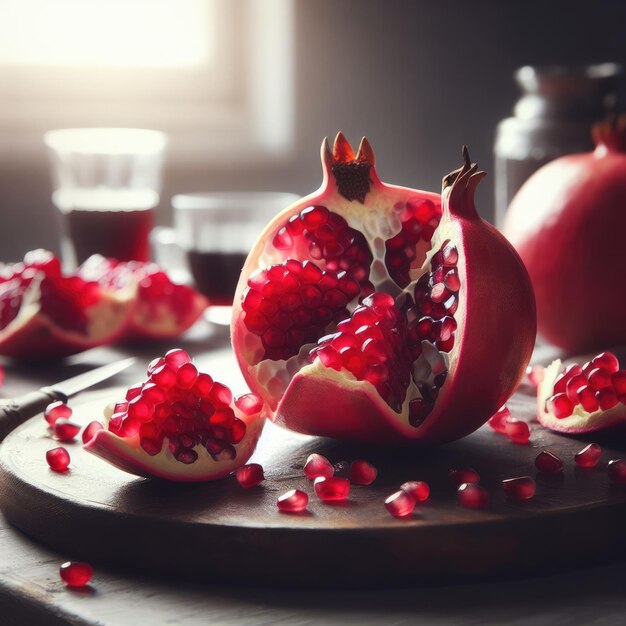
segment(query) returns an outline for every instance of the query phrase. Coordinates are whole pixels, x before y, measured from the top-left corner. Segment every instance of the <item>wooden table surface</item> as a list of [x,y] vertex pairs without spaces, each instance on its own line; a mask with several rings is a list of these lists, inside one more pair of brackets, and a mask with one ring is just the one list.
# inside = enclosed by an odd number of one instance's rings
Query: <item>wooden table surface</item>
[[[97,569],[91,587],[85,591],[69,591],[58,577],[58,567],[67,557],[35,543],[10,526],[0,513],[0,626],[52,624],[121,625],[147,624],[304,625],[308,624],[355,625],[385,624],[391,626],[407,624],[622,624],[626,613],[625,564],[578,570],[559,575],[468,585],[356,591],[283,590],[219,586],[134,577],[123,571]],[[8,366],[3,396],[16,395],[35,386],[53,383],[75,373],[133,352],[143,358],[136,368],[111,381],[118,385],[140,378],[148,359],[172,346],[153,346],[148,350],[133,348],[98,349],[75,357],[62,366],[36,368]],[[210,330],[201,324],[181,345],[195,355],[201,355],[201,362],[218,367],[226,352],[226,334]]]

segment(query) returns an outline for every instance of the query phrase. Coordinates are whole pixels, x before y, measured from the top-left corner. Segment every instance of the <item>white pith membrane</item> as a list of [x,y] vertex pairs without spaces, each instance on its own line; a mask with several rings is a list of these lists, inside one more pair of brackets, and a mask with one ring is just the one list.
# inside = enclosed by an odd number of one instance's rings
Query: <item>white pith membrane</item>
[[537,411],[538,421],[545,427],[559,432],[582,433],[606,428],[616,424],[626,422],[626,406],[620,402],[610,409],[606,410],[600,409],[591,413],[585,411],[581,404],[576,404],[571,416],[563,418],[558,418],[547,410],[546,405],[547,400],[554,395],[554,386],[557,378],[564,370],[561,360],[557,359],[544,369],[544,377],[537,389]]
[[[286,360],[262,359],[265,350],[260,337],[250,332],[245,332],[243,353],[249,365],[249,370],[261,387],[259,391],[271,408],[276,409],[279,401],[295,374],[340,383],[342,388],[350,392],[366,392],[371,398],[379,400],[382,408],[395,416],[396,428],[409,436],[418,429],[409,423],[409,402],[424,398],[414,379],[431,389],[435,384],[435,376],[454,368],[455,356],[462,332],[461,321],[464,317],[464,289],[465,279],[463,251],[457,240],[456,232],[445,219],[441,219],[429,244],[421,238],[416,247],[418,254],[410,270],[411,281],[404,289],[394,282],[385,263],[386,243],[401,231],[408,201],[419,197],[415,191],[382,185],[374,186],[363,202],[351,201],[336,193],[310,204],[300,203],[297,210],[287,212],[275,231],[268,234],[257,264],[258,269],[266,269],[289,258],[302,260],[310,259],[320,268],[324,270],[324,262],[311,259],[304,237],[293,249],[284,252],[276,249],[273,243],[274,236],[291,216],[315,204],[322,205],[344,218],[349,226],[365,236],[373,257],[370,267],[369,279],[377,292],[385,292],[393,296],[399,309],[408,294],[412,300],[417,281],[431,270],[431,258],[448,242],[456,246],[458,257],[456,267],[461,285],[456,294],[458,306],[453,316],[458,325],[455,334],[457,341],[449,353],[441,352],[430,341],[422,340],[422,353],[414,363],[412,375],[400,410],[396,411],[382,398],[374,385],[366,380],[360,380],[347,369],[336,370],[323,364],[319,357],[310,364],[309,353],[318,344],[313,342],[302,345],[298,354]],[[319,337],[336,332],[336,324],[331,321]],[[359,304],[358,295],[347,306],[350,315]],[[439,387],[439,394],[443,391],[450,376]],[[245,310],[242,314],[245,321]]]

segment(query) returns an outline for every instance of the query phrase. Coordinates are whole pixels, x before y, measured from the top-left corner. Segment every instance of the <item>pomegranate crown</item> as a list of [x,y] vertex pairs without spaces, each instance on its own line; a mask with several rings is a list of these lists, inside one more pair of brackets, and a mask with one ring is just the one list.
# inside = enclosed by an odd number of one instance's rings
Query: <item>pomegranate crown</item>
[[462,146],[462,153],[463,163],[461,167],[453,171],[443,178],[442,185],[442,195],[444,202],[444,209],[455,215],[470,218],[479,218],[475,205],[474,200],[475,190],[482,179],[486,176],[486,172],[482,171],[478,171],[477,164],[471,162],[467,146]]
[[609,150],[619,152],[626,152],[626,113],[618,116],[612,115],[603,121],[593,125],[592,130],[592,136],[596,146],[602,146]]
[[363,204],[373,182],[373,168],[375,164],[375,156],[371,146],[367,139],[363,136],[356,154],[351,145],[342,132],[339,132],[335,139],[332,152],[327,137],[323,141],[321,150],[322,154],[322,163],[327,177],[331,172],[336,182],[339,193],[349,201],[356,200]]

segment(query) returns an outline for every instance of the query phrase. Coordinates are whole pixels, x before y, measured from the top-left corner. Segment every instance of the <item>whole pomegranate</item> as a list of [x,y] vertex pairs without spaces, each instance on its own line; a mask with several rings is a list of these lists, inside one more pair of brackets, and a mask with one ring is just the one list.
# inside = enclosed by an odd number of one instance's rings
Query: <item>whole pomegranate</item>
[[356,155],[342,133],[338,134],[332,152],[326,140],[322,146],[322,188],[278,214],[263,231],[245,263],[235,297],[231,330],[233,346],[242,372],[251,389],[265,399],[276,422],[302,433],[381,443],[414,441],[441,442],[460,438],[481,426],[506,400],[522,378],[533,347],[536,330],[534,300],[527,274],[515,251],[493,227],[479,218],[473,202],[474,190],[482,177],[464,149],[464,166],[443,179],[443,209],[440,195],[382,183],[376,174],[374,153],[364,138]]
[[513,199],[506,217],[504,232],[519,253],[528,270],[536,294],[539,332],[546,340],[569,351],[580,352],[626,342],[626,293],[619,288],[620,277],[626,274],[626,249],[624,243],[626,228],[626,117],[621,117],[617,124],[604,123],[595,126],[593,132],[596,148],[593,152],[562,157],[544,166],[529,178]]

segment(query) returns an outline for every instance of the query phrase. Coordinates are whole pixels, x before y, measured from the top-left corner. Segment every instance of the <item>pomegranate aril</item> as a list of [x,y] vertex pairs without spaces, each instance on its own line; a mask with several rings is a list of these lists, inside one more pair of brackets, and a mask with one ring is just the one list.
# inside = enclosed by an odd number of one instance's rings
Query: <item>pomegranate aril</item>
[[350,466],[350,482],[353,484],[366,486],[372,484],[375,480],[378,474],[378,470],[371,464],[364,460],[354,460]]
[[313,453],[307,457],[303,470],[306,477],[312,480],[318,477],[324,477],[329,478],[333,476],[335,471],[333,466],[327,458],[317,453]]
[[46,452],[46,461],[51,469],[58,472],[62,472],[66,470],[70,463],[70,456],[66,449],[62,447],[57,447]]
[[183,364],[191,362],[191,358],[187,352],[181,349],[177,348],[178,349],[173,349],[167,352],[164,357],[165,363],[171,367],[176,372]]
[[529,476],[524,476],[508,479],[502,481],[502,486],[507,497],[516,500],[527,500],[532,498],[535,494],[536,487],[534,479]]
[[87,563],[81,562],[71,562],[69,561],[62,564],[59,571],[61,579],[70,587],[83,587],[89,583],[93,576],[93,567]]
[[261,397],[253,392],[236,397],[234,400],[235,404],[241,411],[247,415],[253,415],[259,413],[263,407],[263,401]]
[[598,400],[596,398],[596,393],[591,387],[585,386],[578,390],[578,400],[581,405],[586,412],[590,413],[594,412],[598,410],[599,406]]
[[613,484],[626,485],[626,461],[622,459],[615,459],[609,461],[607,468],[607,472],[610,480]]
[[505,431],[510,440],[518,444],[525,444],[529,442],[530,436],[530,430],[528,424],[524,421],[509,417],[506,421]]
[[154,371],[151,376],[151,380],[157,385],[163,389],[168,389],[172,387],[176,384],[176,375],[175,371],[166,364],[164,364],[159,368]]
[[577,466],[585,468],[594,468],[598,463],[602,453],[602,448],[597,444],[591,443],[575,454],[575,462]]
[[261,483],[264,479],[264,474],[262,466],[260,464],[252,463],[253,464],[248,464],[241,467],[236,470],[235,475],[237,482],[244,488],[251,488]]
[[591,370],[588,376],[588,382],[590,387],[597,391],[611,386],[611,373],[603,369],[597,368],[592,370]]
[[565,393],[558,393],[546,400],[546,410],[558,419],[563,419],[572,415],[575,406]]
[[323,501],[339,501],[347,499],[350,491],[350,481],[346,478],[318,476],[314,481],[314,490],[319,499]]
[[479,509],[486,508],[489,503],[489,496],[487,490],[478,484],[472,483],[463,483],[458,487],[457,494],[458,500],[461,505],[467,508],[474,509]]
[[308,504],[308,495],[301,490],[293,489],[285,493],[278,498],[277,503],[278,509],[282,512],[301,512],[305,510]]
[[187,362],[180,365],[176,373],[176,382],[177,386],[183,389],[191,389],[194,385],[198,376],[198,369],[192,362]]
[[74,441],[76,436],[80,430],[80,425],[63,418],[59,418],[54,424],[53,429],[54,436],[59,440],[65,442],[70,442]]
[[197,460],[198,456],[197,452],[195,450],[191,449],[184,448],[176,453],[175,456],[176,460],[182,463],[187,464],[192,464]]
[[59,418],[68,419],[72,416],[73,411],[68,405],[61,401],[57,401],[47,405],[44,411],[44,419],[52,426]]
[[471,468],[464,468],[462,469],[453,469],[449,470],[448,475],[450,479],[455,486],[458,486],[465,483],[480,483],[480,477],[479,473],[475,470]]
[[626,370],[621,370],[612,374],[611,378],[611,382],[614,390],[618,396],[622,396],[626,395]]
[[416,505],[416,500],[409,494],[403,490],[399,490],[388,497],[384,503],[385,507],[389,513],[395,517],[405,517],[412,514]]
[[135,397],[128,404],[127,412],[129,417],[140,422],[146,422],[150,420],[153,414],[154,406],[150,401],[142,396]]
[[544,450],[539,453],[535,459],[535,466],[540,472],[549,473],[557,473],[563,471],[563,460],[549,450]]
[[430,493],[430,488],[427,482],[421,481],[410,481],[403,483],[399,488],[408,495],[412,497],[417,503],[426,501],[429,497]]
[[492,428],[497,432],[504,434],[506,433],[506,420],[511,417],[510,411],[506,405],[503,405],[488,421],[488,425]]
[[612,389],[608,388],[604,388],[596,392],[595,396],[598,403],[600,409],[605,411],[610,409],[617,405],[619,401],[615,393]]
[[582,373],[578,375],[574,376],[567,382],[566,387],[566,394],[568,399],[575,405],[578,401],[578,390],[589,383],[586,378]]
[[[143,387],[143,383],[137,383],[128,388],[125,397],[126,401],[130,401],[135,398],[141,395]],[[163,363],[158,367],[162,367]],[[150,374],[150,367],[148,370]]]
[[610,374],[617,372],[619,369],[619,361],[613,353],[609,352],[605,352],[598,355],[591,360],[591,364],[597,368],[601,368]]
[[96,421],[92,421],[85,427],[82,433],[81,437],[84,444],[91,440],[100,429],[101,431],[104,427],[100,422]]
[[204,373],[200,373],[197,377],[192,390],[194,394],[202,398],[207,398],[210,396],[211,392],[214,382],[211,376]]

